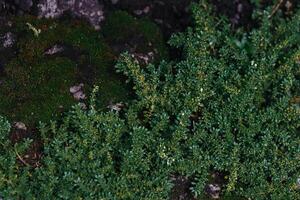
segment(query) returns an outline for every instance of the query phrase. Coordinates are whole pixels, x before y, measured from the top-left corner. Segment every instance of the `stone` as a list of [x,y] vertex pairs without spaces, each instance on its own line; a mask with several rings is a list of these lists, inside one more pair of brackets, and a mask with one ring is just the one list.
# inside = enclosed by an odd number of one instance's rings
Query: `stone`
[[114,111],[118,112],[122,110],[123,107],[124,109],[124,105],[122,102],[114,104],[110,103],[107,107],[108,108],[112,111]]
[[76,99],[78,101],[86,99],[86,95],[84,93],[82,89],[83,89],[84,84],[83,83],[79,83],[81,84],[70,87],[70,94],[71,92],[75,100]]
[[143,14],[143,10],[136,10],[133,12],[137,15],[142,15]]
[[41,0],[38,4],[38,16],[40,17],[51,18],[57,18],[61,16],[64,12],[69,11],[73,16],[87,19],[90,23],[96,30],[100,28],[100,24],[105,18],[104,19],[103,5],[102,5],[96,0]]
[[14,126],[17,130],[22,130],[26,131],[27,129],[26,125],[22,122],[16,122],[15,121]]
[[84,91],[82,91],[81,90],[73,94],[73,97],[78,101],[86,99],[86,95],[82,92]]
[[220,188],[219,184],[208,184],[206,187],[206,191],[211,198],[214,199],[218,199],[220,198],[221,186]]
[[239,3],[241,4],[238,4],[237,8],[237,12],[242,13],[243,11],[243,4]]
[[44,54],[47,55],[52,55],[63,51],[64,49],[62,46],[58,45],[54,45],[54,46],[50,48],[47,50],[46,51]]
[[79,83],[81,84],[70,87],[70,93],[74,94],[75,93],[81,90],[84,85],[83,83]]
[[38,16],[41,17],[50,18],[54,18],[58,17],[62,15],[64,11],[64,9],[58,7],[58,3],[57,0],[41,0],[39,4],[37,5],[39,13]]
[[139,53],[133,53],[133,57],[141,64],[147,65],[152,62],[154,61],[154,53],[152,52],[148,52],[147,54]]
[[151,9],[150,6],[146,6],[143,10],[143,11],[145,14],[149,13],[150,9]]
[[12,47],[15,42],[15,37],[13,33],[9,32],[8,32],[2,37],[1,37],[3,41],[2,47],[3,46],[5,48],[7,48]]

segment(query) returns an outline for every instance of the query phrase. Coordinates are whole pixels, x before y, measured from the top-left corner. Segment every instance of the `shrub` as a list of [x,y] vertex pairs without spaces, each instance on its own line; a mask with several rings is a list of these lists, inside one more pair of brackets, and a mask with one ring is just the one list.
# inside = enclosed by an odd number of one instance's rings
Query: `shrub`
[[[60,122],[41,126],[41,133],[44,143],[44,154],[40,168],[19,168],[12,156],[15,156],[5,137],[1,137],[1,160],[11,160],[12,163],[0,162],[0,193],[4,198],[59,199],[167,199],[172,187],[171,175],[179,174],[191,177],[194,195],[199,197],[204,194],[204,188],[209,179],[210,172],[219,171],[225,175],[222,187],[223,196],[234,195],[252,199],[296,199],[300,196],[297,181],[299,177],[299,133],[300,119],[299,100],[300,72],[299,68],[300,12],[296,13],[292,19],[283,19],[277,16],[269,19],[268,12],[260,13],[261,25],[249,33],[232,31],[226,21],[213,15],[209,6],[205,1],[192,5],[195,21],[194,28],[189,28],[185,33],[175,34],[169,43],[184,50],[184,59],[177,63],[163,62],[157,66],[151,64],[146,67],[140,67],[139,63],[129,54],[124,54],[117,66],[118,71],[124,73],[134,84],[137,97],[124,112],[98,112],[95,108],[93,96],[89,111],[83,111],[77,106]],[[9,125],[1,118],[0,132],[7,135]]]
[[[232,32],[224,19],[219,19],[218,23],[210,16],[210,12],[205,11],[208,7],[203,1],[198,6],[194,6],[195,28],[189,30],[184,34],[177,34],[171,40],[171,44],[184,49],[186,59],[176,66],[177,72],[183,72],[186,79],[185,86],[187,99],[183,102],[193,102],[202,103],[198,107],[194,105],[182,107],[189,110],[189,117],[193,112],[199,113],[197,120],[190,122],[193,129],[192,133],[187,136],[185,154],[191,163],[183,168],[186,173],[193,173],[196,177],[194,188],[195,194],[201,194],[206,180],[203,168],[207,168],[228,173],[226,184],[223,189],[225,194],[236,194],[253,199],[296,199],[300,192],[296,188],[296,181],[299,176],[299,133],[300,118],[299,101],[296,103],[293,99],[299,95],[299,46],[300,39],[299,30],[299,11],[290,19],[284,19],[277,16],[269,19],[269,12],[256,13],[261,20],[260,27],[248,33],[242,31]],[[200,166],[200,170],[196,168],[191,169],[187,166]],[[206,95],[205,99],[199,101],[202,95]]]

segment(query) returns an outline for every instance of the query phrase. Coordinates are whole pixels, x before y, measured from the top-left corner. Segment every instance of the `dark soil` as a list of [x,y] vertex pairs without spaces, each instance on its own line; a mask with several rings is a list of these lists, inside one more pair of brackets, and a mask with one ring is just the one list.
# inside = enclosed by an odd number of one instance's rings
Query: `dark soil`
[[40,165],[40,160],[42,156],[43,146],[42,142],[40,138],[37,133],[38,133],[38,129],[20,130],[13,128],[10,135],[10,139],[13,145],[24,142],[25,139],[29,139],[32,141],[29,146],[29,147],[26,151],[22,153],[16,152],[17,156],[17,159],[20,165],[24,166],[39,167]]
[[248,27],[252,25],[251,17],[253,10],[253,5],[247,0],[212,0],[212,1],[215,6],[215,8],[216,12],[222,15],[228,16],[233,27],[238,27],[243,26]]
[[196,198],[192,195],[191,188],[192,186],[191,181],[188,177],[177,175],[175,175],[171,177],[171,178],[174,185],[170,196],[170,200],[196,200]]

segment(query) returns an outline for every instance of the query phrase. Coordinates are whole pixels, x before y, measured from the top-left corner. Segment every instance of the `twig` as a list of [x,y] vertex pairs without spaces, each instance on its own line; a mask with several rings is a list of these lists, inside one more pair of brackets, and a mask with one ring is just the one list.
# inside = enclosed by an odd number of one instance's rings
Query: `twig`
[[284,0],[279,0],[278,2],[273,8],[271,14],[267,17],[270,19],[278,10],[282,4]]
[[26,24],[30,30],[32,30],[35,36],[38,37],[41,32],[41,30],[36,28],[31,24],[27,22]]
[[15,148],[15,152],[19,160],[25,165],[29,167],[30,166],[19,154]]

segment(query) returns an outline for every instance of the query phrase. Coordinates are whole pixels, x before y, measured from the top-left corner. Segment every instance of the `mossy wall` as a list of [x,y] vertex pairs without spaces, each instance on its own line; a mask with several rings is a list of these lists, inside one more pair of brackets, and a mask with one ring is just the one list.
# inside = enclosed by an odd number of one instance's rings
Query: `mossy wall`
[[[27,124],[33,125],[40,121],[45,122],[55,118],[61,112],[67,110],[77,102],[69,91],[70,87],[84,82],[84,91],[88,96],[94,85],[98,85],[100,90],[97,101],[99,107],[106,110],[109,103],[125,102],[129,100],[131,96],[131,89],[125,82],[121,75],[115,73],[114,65],[120,52],[113,51],[110,47],[114,42],[122,44],[141,36],[144,40],[136,43],[138,52],[147,52],[151,50],[148,44],[152,43],[157,54],[156,60],[167,57],[167,50],[164,44],[162,36],[157,26],[153,23],[147,20],[140,20],[136,19],[125,12],[115,12],[109,16],[106,23],[103,28],[102,32],[98,32],[83,21],[66,18],[60,20],[38,19],[32,16],[24,16],[13,19],[13,26],[8,30],[17,35],[18,40],[16,44],[17,55],[6,65],[2,76],[3,84],[0,85],[0,114],[7,116],[12,121],[21,121]],[[51,56],[44,53],[55,45],[63,46],[64,50]]]
[[[39,121],[47,121],[51,119],[54,113],[58,113],[59,108],[68,108],[76,102],[69,91],[70,87],[87,79],[94,79],[89,82],[97,84],[95,72],[99,73],[110,67],[113,61],[113,56],[110,52],[109,47],[106,46],[99,35],[82,22],[75,22],[70,24],[49,20],[38,20],[28,16],[26,19],[16,19],[16,26],[14,30],[21,38],[18,44],[19,53],[5,68],[4,84],[0,86],[1,93],[0,94],[1,101],[0,106],[2,114],[8,116],[11,120],[18,121],[22,121],[26,123],[33,124]],[[86,54],[86,59],[80,59],[81,66],[76,60],[77,58],[65,56],[48,56],[43,53],[56,44],[68,45]],[[87,64],[88,58],[98,65],[92,66],[93,76],[89,77],[82,74],[83,72],[81,65]],[[37,29],[42,31],[36,37],[26,24],[28,22]],[[112,80],[106,80],[111,84]]]

